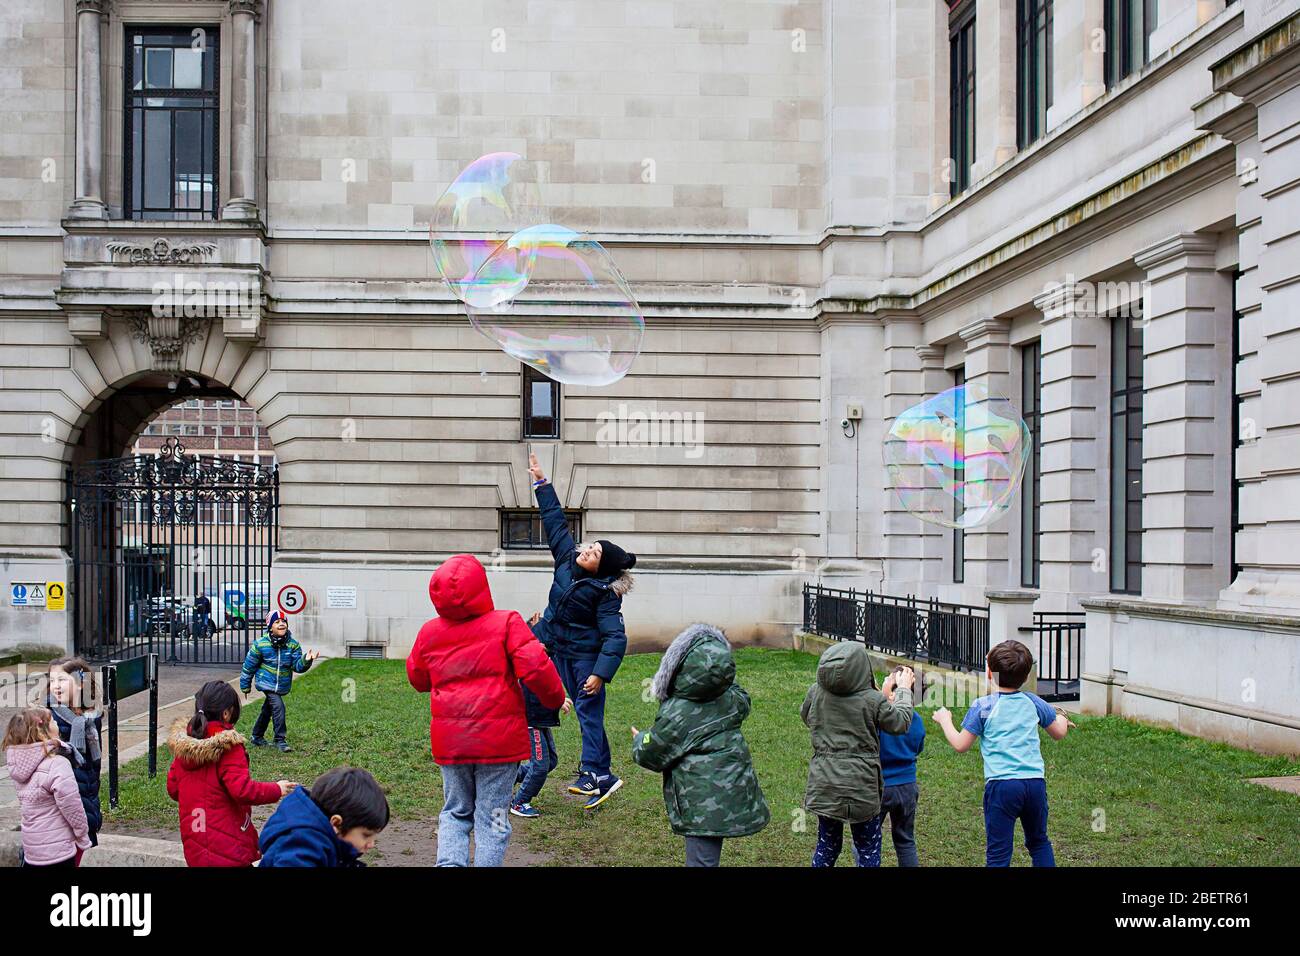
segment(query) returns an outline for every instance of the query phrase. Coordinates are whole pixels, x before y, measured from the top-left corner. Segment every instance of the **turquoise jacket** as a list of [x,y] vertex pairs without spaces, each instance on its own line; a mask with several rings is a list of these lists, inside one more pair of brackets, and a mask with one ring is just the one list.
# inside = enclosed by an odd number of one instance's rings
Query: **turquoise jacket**
[[248,692],[251,686],[261,691],[284,695],[290,693],[293,673],[305,673],[313,662],[305,660],[300,643],[289,634],[283,644],[276,645],[268,634],[262,634],[252,642],[242,667],[240,681],[241,691]]

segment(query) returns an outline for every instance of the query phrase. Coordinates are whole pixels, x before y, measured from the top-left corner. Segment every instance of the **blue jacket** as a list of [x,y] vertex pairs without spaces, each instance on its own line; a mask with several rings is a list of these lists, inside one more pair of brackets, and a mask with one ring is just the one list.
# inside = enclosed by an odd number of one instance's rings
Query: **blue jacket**
[[251,686],[261,691],[284,695],[290,693],[293,673],[305,673],[311,666],[311,662],[305,660],[300,643],[288,633],[283,644],[276,644],[268,634],[262,634],[252,642],[242,667],[240,681],[240,689],[247,693]]
[[[71,763],[88,824],[89,833],[92,846],[97,845],[97,834],[103,824],[100,794],[101,759],[91,759],[88,753],[82,752],[82,762],[73,755],[69,744],[67,755]],[[59,729],[60,738],[67,744],[71,738],[71,725],[53,711],[54,703],[47,697],[46,707],[50,709]],[[102,755],[107,749],[108,743],[102,727],[102,717],[96,717],[93,722],[99,736]]]
[[554,488],[548,483],[535,489],[544,529],[556,565],[547,609],[533,631],[554,657],[595,661],[592,672],[606,682],[612,680],[625,654],[627,641],[621,609],[622,598],[633,586],[630,572],[604,578],[593,577],[577,565],[575,544]]
[[259,842],[262,857],[259,867],[331,867],[336,868],[365,866],[356,849],[336,835],[328,818],[312,799],[307,788],[298,788],[283,799],[262,829]]
[[913,712],[911,723],[905,734],[893,734],[881,731],[879,738],[879,746],[883,786],[891,786],[917,782],[916,759],[923,749],[925,736],[924,721],[918,713]]

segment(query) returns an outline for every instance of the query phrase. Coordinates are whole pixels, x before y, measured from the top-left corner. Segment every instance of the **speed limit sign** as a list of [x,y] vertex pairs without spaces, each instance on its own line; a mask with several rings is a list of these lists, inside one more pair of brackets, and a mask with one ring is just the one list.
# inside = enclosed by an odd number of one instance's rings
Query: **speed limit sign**
[[278,593],[277,600],[280,610],[286,614],[295,614],[300,612],[304,609],[306,602],[305,592],[301,586],[294,584],[290,584],[283,587]]

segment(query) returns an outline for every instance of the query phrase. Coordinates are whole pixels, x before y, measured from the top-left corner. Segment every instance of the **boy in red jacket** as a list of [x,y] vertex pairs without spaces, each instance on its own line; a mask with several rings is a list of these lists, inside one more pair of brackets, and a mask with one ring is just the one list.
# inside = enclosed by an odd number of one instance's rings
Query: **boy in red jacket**
[[475,866],[501,866],[510,835],[509,806],[518,765],[529,756],[527,725],[520,681],[547,707],[559,708],[565,700],[564,687],[548,655],[517,611],[495,610],[485,571],[473,555],[452,556],[430,577],[429,594],[439,616],[423,624],[407,662],[408,679],[415,690],[430,694],[430,749],[443,777],[444,805],[439,818],[437,866],[469,866],[469,840],[475,834]]

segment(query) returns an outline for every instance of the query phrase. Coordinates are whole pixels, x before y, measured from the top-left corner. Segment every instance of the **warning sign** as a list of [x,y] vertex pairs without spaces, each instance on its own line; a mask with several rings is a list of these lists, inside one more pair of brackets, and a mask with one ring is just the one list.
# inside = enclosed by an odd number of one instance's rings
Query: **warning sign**
[[46,584],[41,582],[16,582],[11,585],[11,605],[17,607],[44,607],[46,603]]
[[64,610],[66,605],[66,588],[64,582],[47,582],[45,589],[47,610],[58,611]]

